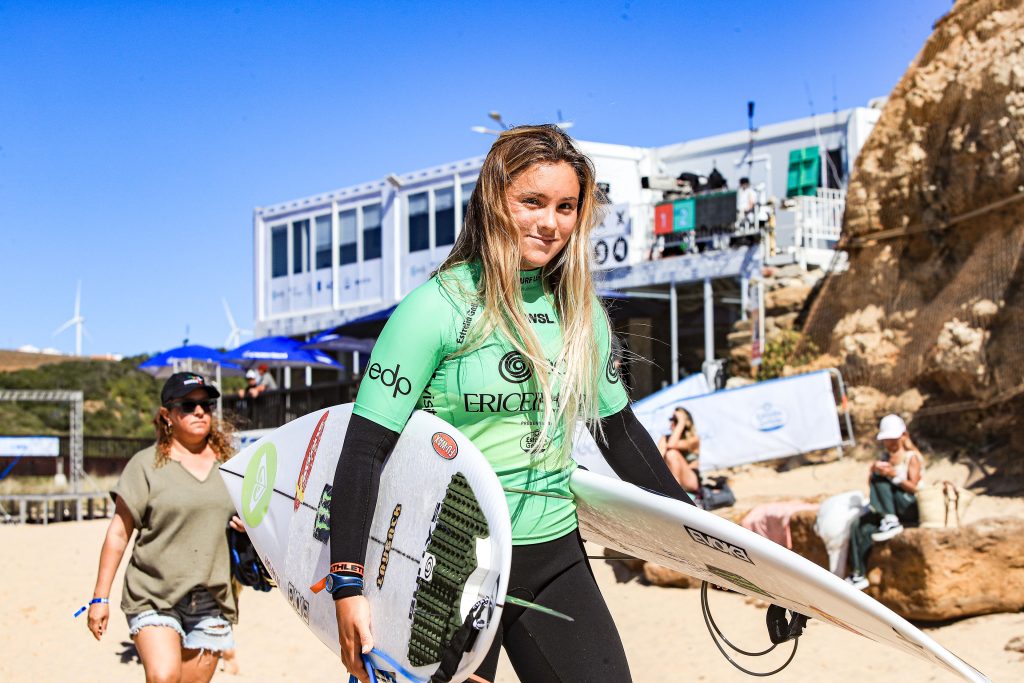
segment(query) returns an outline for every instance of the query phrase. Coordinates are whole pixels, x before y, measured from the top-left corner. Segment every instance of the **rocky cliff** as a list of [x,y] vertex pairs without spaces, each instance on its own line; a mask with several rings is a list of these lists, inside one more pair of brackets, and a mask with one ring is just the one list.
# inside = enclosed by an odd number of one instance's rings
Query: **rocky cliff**
[[934,32],[890,96],[882,115],[858,158],[849,187],[842,247],[850,254],[848,271],[829,275],[811,306],[804,337],[837,362],[850,384],[886,397],[912,396],[903,402],[907,418],[921,418],[911,427],[977,447],[1024,453],[1019,420],[1024,410],[1024,136],[1024,0],[961,0],[935,25]]

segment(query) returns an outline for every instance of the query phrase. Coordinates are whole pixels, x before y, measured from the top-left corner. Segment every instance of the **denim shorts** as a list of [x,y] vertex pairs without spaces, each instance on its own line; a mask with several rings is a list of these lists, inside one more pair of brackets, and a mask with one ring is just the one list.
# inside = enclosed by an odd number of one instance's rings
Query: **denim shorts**
[[134,637],[142,628],[150,626],[170,627],[177,631],[182,640],[182,648],[220,652],[235,648],[231,624],[222,615],[219,606],[207,589],[200,587],[193,589],[180,601],[169,610],[150,610],[134,615],[128,615],[129,634]]

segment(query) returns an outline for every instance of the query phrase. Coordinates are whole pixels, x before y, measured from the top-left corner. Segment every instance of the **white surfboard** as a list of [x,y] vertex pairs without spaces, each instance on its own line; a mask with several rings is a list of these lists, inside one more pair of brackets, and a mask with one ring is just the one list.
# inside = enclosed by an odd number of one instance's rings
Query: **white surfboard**
[[[511,530],[505,494],[485,458],[468,439],[442,420],[421,411],[411,417],[383,471],[365,559],[364,594],[370,602],[376,653],[371,656],[378,671],[399,680],[393,659],[412,680],[427,680],[437,669],[441,650],[474,607],[482,605],[477,640],[460,661],[454,680],[460,680],[479,667],[498,627],[505,596],[511,553]],[[329,524],[345,522],[328,518],[334,473],[352,411],[350,403],[311,413],[267,434],[221,466],[221,474],[256,549],[286,599],[305,624],[337,655],[339,648],[334,601],[326,590],[313,591],[329,571]]]
[[892,611],[818,565],[751,531],[699,508],[653,494],[627,483],[580,469],[573,474],[570,486],[576,498],[581,533],[587,540],[756,598],[762,599],[906,652],[940,666],[969,681],[983,683],[989,679]]

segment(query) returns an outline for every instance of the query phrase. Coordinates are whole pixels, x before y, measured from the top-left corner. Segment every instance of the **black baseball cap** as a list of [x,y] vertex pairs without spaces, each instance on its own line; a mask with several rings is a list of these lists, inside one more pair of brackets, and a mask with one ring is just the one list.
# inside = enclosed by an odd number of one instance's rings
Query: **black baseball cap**
[[182,398],[197,389],[201,388],[205,390],[209,399],[219,398],[221,393],[202,376],[191,372],[179,372],[170,376],[165,383],[161,392],[161,402],[164,406],[176,399]]

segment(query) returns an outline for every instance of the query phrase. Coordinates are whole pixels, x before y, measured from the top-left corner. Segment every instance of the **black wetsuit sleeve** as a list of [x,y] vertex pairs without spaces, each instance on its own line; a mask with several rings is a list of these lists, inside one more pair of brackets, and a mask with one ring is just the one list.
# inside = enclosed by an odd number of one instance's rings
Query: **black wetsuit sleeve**
[[[352,414],[334,476],[330,506],[330,564],[342,562],[364,565],[370,527],[377,500],[381,472],[399,437],[398,433],[360,415]],[[358,587],[347,587],[334,591],[335,600],[363,593]],[[344,575],[359,576],[358,572],[339,571]]]
[[637,419],[629,405],[616,413],[600,420],[604,440],[595,434],[595,440],[604,457],[615,473],[623,480],[662,495],[691,504],[692,500],[672,475],[650,435]]

